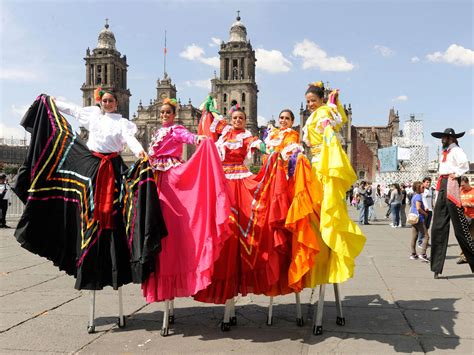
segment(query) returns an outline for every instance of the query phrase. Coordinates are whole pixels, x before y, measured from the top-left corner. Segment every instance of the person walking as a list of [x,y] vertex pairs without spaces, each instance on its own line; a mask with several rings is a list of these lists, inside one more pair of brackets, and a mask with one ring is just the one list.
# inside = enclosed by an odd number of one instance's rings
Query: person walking
[[407,192],[406,191],[405,186],[403,183],[401,186],[401,197],[400,216],[400,224],[403,229],[406,225],[407,218],[406,213]]
[[[434,200],[434,194],[435,190],[432,188],[431,183],[432,181],[430,177],[425,177],[422,182],[424,189],[422,196],[423,200],[423,203],[425,210],[428,214],[427,218],[425,218],[425,225],[428,232],[430,227],[433,214]],[[419,232],[417,244],[420,249],[423,242],[423,235]]]
[[368,219],[369,215],[369,207],[366,201],[368,197],[367,188],[367,183],[363,180],[360,185],[358,193],[359,199],[359,206],[360,210],[359,219],[359,224],[369,225]]
[[443,150],[439,160],[439,177],[437,187],[438,194],[435,205],[432,232],[431,261],[431,269],[434,273],[434,278],[437,279],[442,272],[446,256],[449,236],[450,220],[453,225],[456,238],[472,271],[474,272],[474,242],[469,230],[469,225],[464,213],[461,203],[460,190],[460,177],[469,170],[469,163],[466,155],[463,150],[459,147],[457,139],[463,136],[466,132],[456,133],[453,128],[448,128],[441,132],[434,132],[430,134],[434,137],[441,139]]

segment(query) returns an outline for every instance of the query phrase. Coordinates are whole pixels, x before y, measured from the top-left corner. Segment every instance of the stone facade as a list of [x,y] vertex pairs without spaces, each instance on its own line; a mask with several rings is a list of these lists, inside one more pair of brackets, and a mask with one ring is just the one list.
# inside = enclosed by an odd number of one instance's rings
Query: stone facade
[[232,25],[229,32],[230,36],[228,42],[222,42],[219,53],[220,59],[220,76],[211,80],[212,88],[212,92],[217,102],[217,109],[225,116],[229,112],[233,102],[238,103],[240,107],[244,110],[247,116],[247,128],[254,134],[258,134],[257,113],[257,98],[258,90],[255,78],[255,74],[256,60],[255,53],[249,40],[247,40],[247,31],[239,15],[236,20]]
[[129,118],[129,105],[131,93],[127,86],[127,59],[125,55],[121,56],[120,52],[118,52],[115,46],[115,37],[106,20],[105,28],[99,34],[97,47],[91,52],[89,48],[86,51],[85,63],[86,69],[86,79],[81,88],[83,95],[83,106],[91,106],[95,104],[94,94],[94,90],[99,86],[105,89],[113,89],[117,92],[118,100],[118,111],[124,118]]
[[[157,79],[156,98],[150,101],[148,106],[143,106],[141,99],[137,111],[137,115],[133,114],[133,119],[138,129],[137,138],[145,149],[148,148],[153,134],[157,128],[161,127],[160,110],[164,99],[168,98],[173,99],[177,99],[177,90],[170,77],[165,72],[163,80]],[[176,112],[175,123],[182,125],[192,132],[197,134],[197,128],[201,115],[201,111],[192,105],[191,100],[186,104],[183,105],[179,100]],[[185,145],[183,152],[183,158],[188,159],[194,150],[194,147]]]

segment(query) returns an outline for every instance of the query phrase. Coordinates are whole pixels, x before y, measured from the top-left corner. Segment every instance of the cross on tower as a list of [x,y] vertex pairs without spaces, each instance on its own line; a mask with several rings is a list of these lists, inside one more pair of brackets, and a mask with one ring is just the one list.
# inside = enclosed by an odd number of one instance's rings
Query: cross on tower
[[109,28],[108,20],[110,19],[106,18],[105,21],[106,21],[105,28],[109,29],[107,28]]
[[241,17],[240,19],[240,10],[237,10],[237,21],[240,21]]

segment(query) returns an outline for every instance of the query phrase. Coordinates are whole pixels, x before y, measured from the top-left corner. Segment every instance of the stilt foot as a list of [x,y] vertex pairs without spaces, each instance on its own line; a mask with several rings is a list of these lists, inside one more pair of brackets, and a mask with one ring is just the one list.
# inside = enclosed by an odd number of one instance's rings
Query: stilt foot
[[123,317],[118,317],[117,322],[118,327],[120,328],[124,328],[126,326],[126,322],[125,317],[121,316]]
[[165,337],[169,335],[169,328],[165,327],[167,328],[164,327],[162,329],[161,327],[160,334],[163,337]]
[[298,327],[300,327],[304,326],[304,322],[303,318],[296,318],[296,323]]
[[95,326],[93,325],[87,327],[87,331],[90,335],[91,334],[95,333]]
[[322,325],[320,326],[318,326],[314,325],[313,328],[313,334],[316,335],[321,335],[323,333],[323,329]]

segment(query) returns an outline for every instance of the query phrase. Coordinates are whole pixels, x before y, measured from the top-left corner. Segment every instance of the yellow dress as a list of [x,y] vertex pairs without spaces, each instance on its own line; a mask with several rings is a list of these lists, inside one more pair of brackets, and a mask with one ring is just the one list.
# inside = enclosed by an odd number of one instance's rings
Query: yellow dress
[[324,105],[318,108],[308,119],[303,131],[303,140],[309,145],[312,155],[311,167],[313,179],[312,204],[319,217],[320,245],[320,251],[315,257],[314,264],[309,272],[305,274],[303,282],[304,287],[313,287],[319,284],[344,282],[353,276],[355,265],[355,259],[361,252],[365,243],[365,238],[357,224],[350,219],[345,201],[346,192],[357,178],[348,158],[341,145],[337,133],[348,119],[339,101],[337,101],[337,105]]

